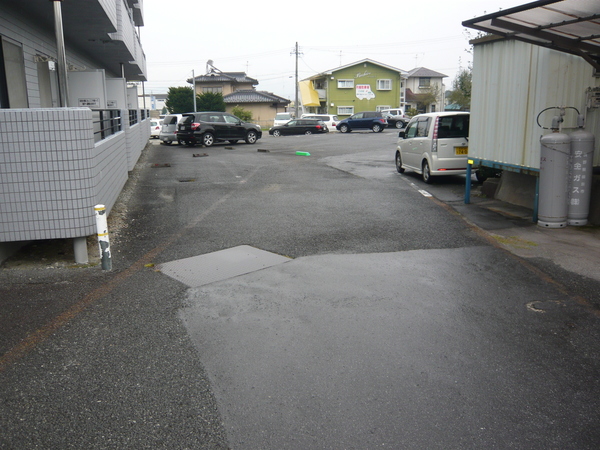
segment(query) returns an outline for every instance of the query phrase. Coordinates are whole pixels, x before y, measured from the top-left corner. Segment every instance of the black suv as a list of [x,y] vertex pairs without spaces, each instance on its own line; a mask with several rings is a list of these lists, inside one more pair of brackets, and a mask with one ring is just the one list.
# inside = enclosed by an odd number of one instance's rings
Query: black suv
[[370,129],[374,132],[380,132],[388,126],[386,119],[382,116],[381,112],[369,111],[357,113],[339,122],[336,127],[340,132],[345,133],[350,132],[354,129]]
[[222,112],[195,112],[191,113],[184,113],[178,125],[177,138],[180,144],[184,143],[190,146],[195,145],[199,143],[207,147],[212,146],[215,142],[224,141],[228,141],[232,144],[236,144],[238,141],[243,139],[247,144],[253,144],[262,137],[262,129],[257,125],[244,122],[235,116]]

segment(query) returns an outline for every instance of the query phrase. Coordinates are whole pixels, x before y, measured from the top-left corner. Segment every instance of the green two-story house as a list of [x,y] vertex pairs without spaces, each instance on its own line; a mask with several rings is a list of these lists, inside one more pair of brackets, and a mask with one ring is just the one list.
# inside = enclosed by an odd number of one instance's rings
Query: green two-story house
[[304,113],[311,113],[332,114],[340,116],[349,116],[355,113],[365,111],[376,111],[399,107],[405,103],[405,82],[408,74],[403,70],[368,59],[364,59],[350,64],[320,73],[303,80],[299,83]]

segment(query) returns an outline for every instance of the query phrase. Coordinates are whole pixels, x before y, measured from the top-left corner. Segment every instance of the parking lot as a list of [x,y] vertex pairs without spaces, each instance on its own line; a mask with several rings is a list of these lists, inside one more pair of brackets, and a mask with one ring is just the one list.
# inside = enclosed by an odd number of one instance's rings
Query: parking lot
[[[112,241],[114,271],[105,274],[99,268],[37,267],[3,269],[0,295],[14,325],[3,337],[6,349],[0,369],[2,446],[105,448],[109,447],[166,448],[437,448],[487,447],[594,448],[600,441],[597,429],[598,393],[598,335],[597,318],[577,299],[578,290],[593,292],[594,284],[582,278],[570,289],[494,244],[436,196],[460,197],[465,178],[452,176],[426,187],[417,175],[397,174],[394,163],[396,132],[387,130],[382,133],[331,133],[321,136],[265,137],[254,144],[217,144],[209,148],[161,145],[154,140],[143,155],[122,199],[123,224]],[[207,282],[202,271],[243,266],[248,259],[247,245],[276,263]],[[175,278],[170,268],[192,277]],[[28,344],[20,347],[15,335]]]

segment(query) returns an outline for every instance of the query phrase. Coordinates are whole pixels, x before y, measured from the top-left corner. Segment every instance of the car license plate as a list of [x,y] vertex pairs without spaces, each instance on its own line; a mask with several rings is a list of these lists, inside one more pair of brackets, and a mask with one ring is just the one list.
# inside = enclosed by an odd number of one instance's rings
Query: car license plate
[[458,155],[467,155],[468,153],[468,147],[455,147],[455,154]]

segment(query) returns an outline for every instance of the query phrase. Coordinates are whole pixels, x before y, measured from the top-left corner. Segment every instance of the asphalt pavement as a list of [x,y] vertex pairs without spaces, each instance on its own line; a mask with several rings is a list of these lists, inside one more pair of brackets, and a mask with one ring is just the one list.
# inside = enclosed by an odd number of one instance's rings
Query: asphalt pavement
[[[125,223],[119,264],[113,273],[100,272],[97,267],[70,268],[68,243],[36,244],[0,269],[1,320],[0,395],[0,448],[333,448],[597,448],[600,443],[600,358],[600,230],[596,227],[542,229],[531,222],[531,211],[474,195],[469,206],[462,201],[460,183],[439,183],[427,187],[415,176],[394,174],[392,151],[318,156],[318,146],[310,149],[318,164],[278,154],[267,143],[295,141],[265,141],[280,164],[267,166],[257,203],[287,195],[303,206],[324,193],[295,192],[307,169],[342,186],[322,214],[347,198],[343,188],[360,178],[360,187],[377,192],[384,182],[387,192],[406,197],[406,217],[393,216],[398,225],[409,224],[411,214],[433,202],[431,212],[447,222],[447,235],[438,236],[438,244],[385,248],[391,239],[361,245],[370,229],[386,235],[385,204],[367,210],[377,216],[354,234],[309,234],[310,220],[303,221],[300,207],[268,220],[298,232],[296,237],[322,251],[308,251],[266,221],[253,229],[265,248],[288,257],[261,268],[186,285],[158,265],[183,261],[174,267],[190,268],[178,255],[188,253],[214,256],[210,248],[231,248],[248,237],[248,224],[227,223],[229,234],[203,240],[251,200],[255,154],[238,157],[235,168],[226,154],[220,161],[219,149],[192,149],[216,161],[212,169],[232,174],[212,191],[202,191],[207,209],[182,208],[183,193],[171,188],[160,169],[147,169],[150,162],[171,161],[177,155],[148,151],[139,163],[143,177],[135,173],[111,216],[116,226],[121,216]],[[135,228],[145,217],[128,213],[129,196],[140,187],[150,199],[146,205],[185,217],[190,229],[178,229],[171,222]],[[344,212],[360,219],[365,207]],[[246,190],[236,198],[229,187]],[[179,183],[193,180],[181,171]],[[214,225],[204,218],[219,213]],[[190,235],[201,242],[191,247]],[[289,186],[277,179],[279,170]],[[369,200],[356,192],[357,202]]]

